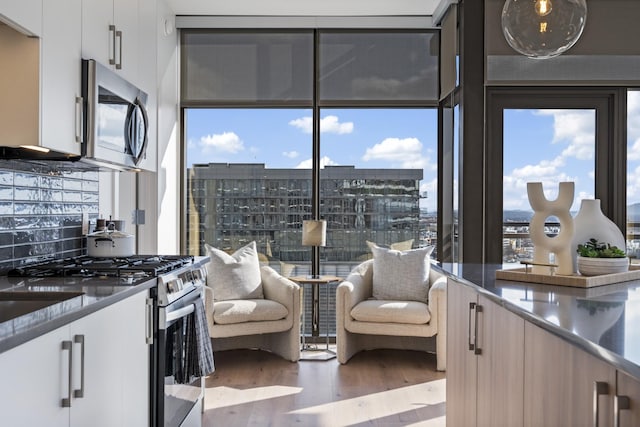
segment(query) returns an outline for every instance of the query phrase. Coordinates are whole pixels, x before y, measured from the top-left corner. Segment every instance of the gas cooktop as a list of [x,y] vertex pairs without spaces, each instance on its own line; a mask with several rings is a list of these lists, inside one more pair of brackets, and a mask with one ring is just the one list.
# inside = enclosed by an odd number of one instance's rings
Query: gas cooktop
[[21,266],[9,271],[7,275],[13,277],[67,277],[71,276],[78,277],[157,277],[178,269],[186,265],[193,263],[194,257],[189,255],[134,255],[129,257],[103,258],[84,256],[51,260]]

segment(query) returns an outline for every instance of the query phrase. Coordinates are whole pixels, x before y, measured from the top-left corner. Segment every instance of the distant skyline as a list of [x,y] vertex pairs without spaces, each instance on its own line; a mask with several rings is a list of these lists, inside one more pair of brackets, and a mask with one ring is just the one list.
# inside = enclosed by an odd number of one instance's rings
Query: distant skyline
[[[526,182],[542,182],[546,196],[551,199],[556,198],[558,181],[574,181],[576,190],[571,211],[579,209],[581,199],[594,197],[594,148],[595,114],[594,110],[506,110],[504,114],[504,151],[503,182],[504,210],[530,210],[526,189]],[[420,190],[428,196],[421,200],[421,208],[434,212],[437,204],[437,113],[435,109],[383,109],[374,108],[328,109],[321,110],[321,165],[352,165],[358,168],[416,168],[424,170]],[[187,166],[196,163],[264,163],[266,168],[311,168],[311,109],[187,109]],[[640,92],[630,90],[628,104],[628,150],[627,204],[640,203]],[[457,189],[457,176],[453,183]]]

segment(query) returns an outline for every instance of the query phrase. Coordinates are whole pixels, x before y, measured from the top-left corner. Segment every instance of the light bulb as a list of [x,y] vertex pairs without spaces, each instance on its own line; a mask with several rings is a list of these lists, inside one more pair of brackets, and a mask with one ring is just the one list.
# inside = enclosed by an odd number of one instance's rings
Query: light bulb
[[582,34],[586,21],[587,9],[586,0],[554,0],[552,4],[551,0],[506,0],[502,12],[502,31],[507,42],[515,51],[532,58],[543,59],[558,56],[573,46]]

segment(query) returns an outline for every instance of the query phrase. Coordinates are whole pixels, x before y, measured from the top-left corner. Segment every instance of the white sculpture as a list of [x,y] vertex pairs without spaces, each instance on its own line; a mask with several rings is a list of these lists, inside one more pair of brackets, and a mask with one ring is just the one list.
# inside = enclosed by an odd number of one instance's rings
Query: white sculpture
[[[573,275],[573,264],[572,241],[574,234],[574,226],[573,219],[570,213],[570,208],[573,202],[575,187],[573,182],[563,182],[559,183],[558,197],[554,200],[548,200],[544,194],[541,182],[528,182],[527,189],[529,201],[534,213],[529,226],[530,237],[534,246],[533,264],[550,264],[550,253],[555,254],[556,273],[562,275]],[[545,232],[545,221],[550,215],[558,218],[560,225],[559,234],[553,237],[547,236]],[[549,274],[549,267],[534,265],[532,269],[532,273],[543,274]]]

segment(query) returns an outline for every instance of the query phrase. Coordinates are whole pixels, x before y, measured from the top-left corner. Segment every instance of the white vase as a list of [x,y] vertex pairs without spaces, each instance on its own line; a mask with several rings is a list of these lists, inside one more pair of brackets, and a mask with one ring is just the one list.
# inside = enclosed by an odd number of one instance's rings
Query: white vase
[[578,213],[574,219],[574,236],[572,242],[573,264],[574,272],[578,273],[577,264],[577,246],[586,242],[593,238],[600,242],[616,246],[626,252],[626,241],[624,236],[616,224],[602,213],[601,208],[600,199],[583,199]]
[[577,256],[577,269],[580,274],[584,276],[594,276],[598,275],[619,273],[628,271],[629,267],[629,258],[625,257],[621,258],[596,258]]

